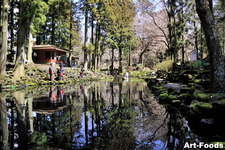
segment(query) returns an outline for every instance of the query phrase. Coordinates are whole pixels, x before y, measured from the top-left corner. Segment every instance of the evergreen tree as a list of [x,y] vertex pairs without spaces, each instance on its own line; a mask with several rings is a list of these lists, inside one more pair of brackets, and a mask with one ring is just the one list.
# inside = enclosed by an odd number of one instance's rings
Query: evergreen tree
[[27,25],[27,18],[25,17],[27,12],[26,11],[25,6],[25,2],[22,0],[20,0],[19,3],[19,21],[18,28],[17,45],[17,50],[15,66],[13,71],[14,77],[15,79],[19,79],[20,77],[24,77],[25,75],[24,69],[25,51],[25,29]]
[[[45,8],[46,8],[45,3],[44,4],[41,0],[30,2],[22,0],[20,0],[19,3],[19,12],[18,25],[17,44],[17,52],[15,66],[13,71],[14,77],[15,79],[19,79],[21,77],[25,76],[24,67],[24,62],[26,58],[25,59],[26,34],[27,30],[25,29],[31,29],[32,31],[33,27],[32,25],[35,21],[35,18],[41,18],[42,13],[37,13],[37,9],[38,11]],[[41,19],[36,19],[36,21],[40,22]],[[34,16],[37,15],[37,17]]]
[[107,22],[105,22],[105,31],[107,34],[107,36],[112,40],[107,40],[112,42],[109,43],[115,43],[112,45],[114,45],[118,48],[119,52],[119,73],[122,73],[122,56],[123,50],[125,50],[127,44],[126,42],[128,37],[133,34],[131,28],[131,24],[136,13],[135,10],[135,6],[133,2],[133,1],[128,0],[120,1],[115,1],[113,0],[113,1],[106,3],[106,11],[104,16],[106,17]]
[[201,25],[203,26],[204,33],[206,38],[208,50],[209,50],[210,62],[210,87],[212,92],[217,92],[221,90],[225,86],[224,71],[224,58],[222,54],[219,38],[216,32],[213,15],[207,0],[195,0],[196,4],[197,12],[199,16],[201,21]]
[[2,9],[0,11],[0,49],[1,47],[0,52],[0,80],[3,79],[4,79],[5,75],[6,66],[7,52],[7,39],[8,23],[8,0],[3,0],[0,4],[0,5]]
[[219,36],[220,40],[223,53],[224,55],[225,53],[225,39],[224,35],[225,31],[225,22],[224,24],[225,16],[225,1],[221,0],[218,0],[215,5],[214,9],[215,11],[214,15],[217,29],[217,32]]
[[87,70],[87,40],[88,36],[87,38],[88,30],[88,1],[86,0],[84,5],[85,13],[85,28],[84,43],[84,49],[83,47],[84,51],[84,69]]
[[31,16],[30,27],[28,33],[29,31],[29,41],[28,45],[27,60],[28,63],[33,63],[32,56],[33,38],[33,34],[36,35],[39,31],[40,33],[40,29],[38,27],[45,24],[46,18],[45,14],[46,14],[48,10],[48,6],[45,2],[39,1],[38,0],[35,4],[35,2],[30,6],[32,11],[34,11],[30,14],[34,16]]

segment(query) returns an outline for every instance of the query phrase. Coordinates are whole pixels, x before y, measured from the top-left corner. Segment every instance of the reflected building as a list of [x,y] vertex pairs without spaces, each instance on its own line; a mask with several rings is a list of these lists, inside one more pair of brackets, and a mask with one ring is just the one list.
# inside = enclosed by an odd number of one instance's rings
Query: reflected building
[[71,105],[68,101],[67,103],[67,97],[68,96],[64,95],[63,86],[55,88],[58,90],[56,92],[53,87],[51,85],[49,95],[45,95],[38,98],[34,98],[33,101],[33,111],[37,113],[46,114],[51,114],[70,106]]

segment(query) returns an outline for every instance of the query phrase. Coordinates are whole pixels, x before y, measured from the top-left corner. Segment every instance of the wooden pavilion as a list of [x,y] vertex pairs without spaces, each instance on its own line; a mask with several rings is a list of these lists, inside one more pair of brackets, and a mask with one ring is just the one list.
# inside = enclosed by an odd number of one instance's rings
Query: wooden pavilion
[[65,64],[67,63],[67,57],[71,51],[61,48],[58,47],[53,45],[36,45],[32,47],[33,52],[32,56],[34,63],[45,64],[55,63],[58,64],[60,63]]

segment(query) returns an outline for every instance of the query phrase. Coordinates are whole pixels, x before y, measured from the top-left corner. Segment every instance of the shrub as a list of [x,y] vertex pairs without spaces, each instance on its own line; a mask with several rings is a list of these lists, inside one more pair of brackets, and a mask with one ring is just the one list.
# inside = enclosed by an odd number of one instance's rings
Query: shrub
[[168,57],[167,56],[166,60],[160,63],[157,63],[155,67],[153,68],[159,70],[164,70],[168,71],[169,69],[173,67],[173,61]]

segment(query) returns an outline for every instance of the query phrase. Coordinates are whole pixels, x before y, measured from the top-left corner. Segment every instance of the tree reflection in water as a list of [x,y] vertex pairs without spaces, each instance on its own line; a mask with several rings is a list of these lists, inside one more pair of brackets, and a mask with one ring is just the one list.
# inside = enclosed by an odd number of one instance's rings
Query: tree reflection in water
[[[185,120],[176,109],[166,106],[160,105],[154,98],[154,96],[144,82],[133,82],[129,80],[131,82],[101,82],[83,83],[79,85],[72,85],[53,87],[55,86],[48,86],[30,90],[18,91],[13,91],[1,100],[1,114],[7,113],[8,129],[6,127],[6,120],[2,114],[1,117],[1,133],[8,133],[8,145],[3,142],[6,136],[1,136],[1,148],[7,147],[10,149],[48,149],[52,148],[57,149],[183,149],[184,144],[188,138],[196,139],[185,124]],[[4,102],[7,102],[7,107],[5,107]]]

